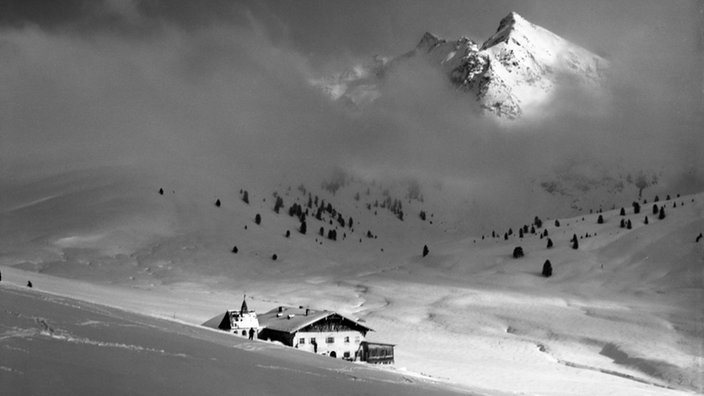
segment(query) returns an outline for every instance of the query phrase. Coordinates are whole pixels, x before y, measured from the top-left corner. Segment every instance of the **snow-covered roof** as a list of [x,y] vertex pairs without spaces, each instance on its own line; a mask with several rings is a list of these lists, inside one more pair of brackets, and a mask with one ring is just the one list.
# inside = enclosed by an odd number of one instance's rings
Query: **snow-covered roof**
[[283,332],[290,333],[296,332],[311,324],[330,317],[339,317],[344,321],[348,321],[353,326],[360,327],[364,332],[374,330],[356,321],[332,311],[322,310],[324,311],[303,308],[289,307],[278,307],[261,315],[258,317],[261,327]]

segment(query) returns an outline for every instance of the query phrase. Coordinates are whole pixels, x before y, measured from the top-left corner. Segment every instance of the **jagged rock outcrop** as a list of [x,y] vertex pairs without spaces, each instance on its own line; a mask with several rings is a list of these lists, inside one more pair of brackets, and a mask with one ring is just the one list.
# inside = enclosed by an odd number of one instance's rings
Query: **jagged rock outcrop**
[[389,73],[393,73],[396,65],[416,57],[423,57],[442,71],[456,88],[475,96],[484,110],[499,117],[512,119],[521,117],[525,113],[539,112],[541,106],[547,104],[560,84],[575,84],[591,90],[599,89],[603,82],[603,71],[609,65],[606,60],[578,46],[539,26],[532,24],[516,13],[512,13],[501,20],[496,33],[480,45],[471,39],[463,37],[453,41],[443,39],[426,32],[414,49],[395,58],[375,57],[369,64],[355,67],[343,73],[313,81],[314,85],[319,87],[332,98],[362,108],[383,95],[382,81]]

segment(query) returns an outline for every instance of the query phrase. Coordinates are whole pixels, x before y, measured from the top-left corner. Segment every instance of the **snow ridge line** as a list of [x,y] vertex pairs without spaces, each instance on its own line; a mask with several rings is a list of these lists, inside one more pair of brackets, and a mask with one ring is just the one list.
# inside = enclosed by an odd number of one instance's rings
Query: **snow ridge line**
[[600,368],[595,367],[577,363],[559,359],[557,359],[557,362],[568,367],[569,367],[594,371],[609,375],[611,375],[630,380],[648,385],[670,390],[678,390],[670,386],[664,385],[628,374],[622,373],[617,371]]

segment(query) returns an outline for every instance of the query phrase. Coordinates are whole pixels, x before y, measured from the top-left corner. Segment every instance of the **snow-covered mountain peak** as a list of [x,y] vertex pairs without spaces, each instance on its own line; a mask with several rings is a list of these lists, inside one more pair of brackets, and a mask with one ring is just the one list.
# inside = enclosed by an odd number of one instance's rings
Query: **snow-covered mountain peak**
[[609,63],[604,59],[527,20],[513,11],[500,21],[497,31],[481,45],[467,37],[451,40],[444,39],[427,31],[413,50],[395,58],[367,66],[364,70],[357,68],[354,73],[347,72],[333,77],[313,81],[314,85],[319,86],[335,100],[342,98],[357,107],[370,103],[382,95],[381,82],[384,76],[393,71],[394,66],[411,58],[421,56],[440,69],[457,88],[475,96],[484,110],[499,117],[513,119],[526,115],[540,115],[552,99],[560,84],[567,83],[587,88],[591,92],[599,93],[603,82],[602,71]]

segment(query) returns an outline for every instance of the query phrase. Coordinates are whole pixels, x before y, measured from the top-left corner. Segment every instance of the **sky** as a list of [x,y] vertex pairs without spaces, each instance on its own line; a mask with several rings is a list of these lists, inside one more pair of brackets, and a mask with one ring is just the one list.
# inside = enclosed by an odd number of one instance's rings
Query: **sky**
[[[503,191],[502,185],[516,179],[542,177],[576,157],[606,167],[617,166],[629,172],[654,170],[672,175],[687,173],[696,181],[704,180],[702,117],[704,106],[704,3],[700,1],[390,1],[260,1],[70,0],[61,2],[22,0],[5,2],[0,10],[0,124],[5,176],[18,177],[31,170],[83,167],[106,163],[136,163],[166,171],[194,167],[220,172],[249,170],[252,175],[267,177],[295,172],[323,173],[337,165],[369,177],[398,176],[434,180],[441,178],[470,185],[478,180],[497,180],[496,185],[482,183],[484,191]],[[410,70],[392,78],[390,94],[366,112],[352,113],[330,102],[307,81],[367,61],[376,54],[395,56],[412,49],[426,30],[453,40],[463,35],[481,42],[495,32],[500,20],[511,11],[610,60],[608,112],[595,112],[578,92],[563,91],[558,101],[560,114],[544,121],[523,123],[509,130],[476,114],[474,102],[449,89],[431,70]]]

